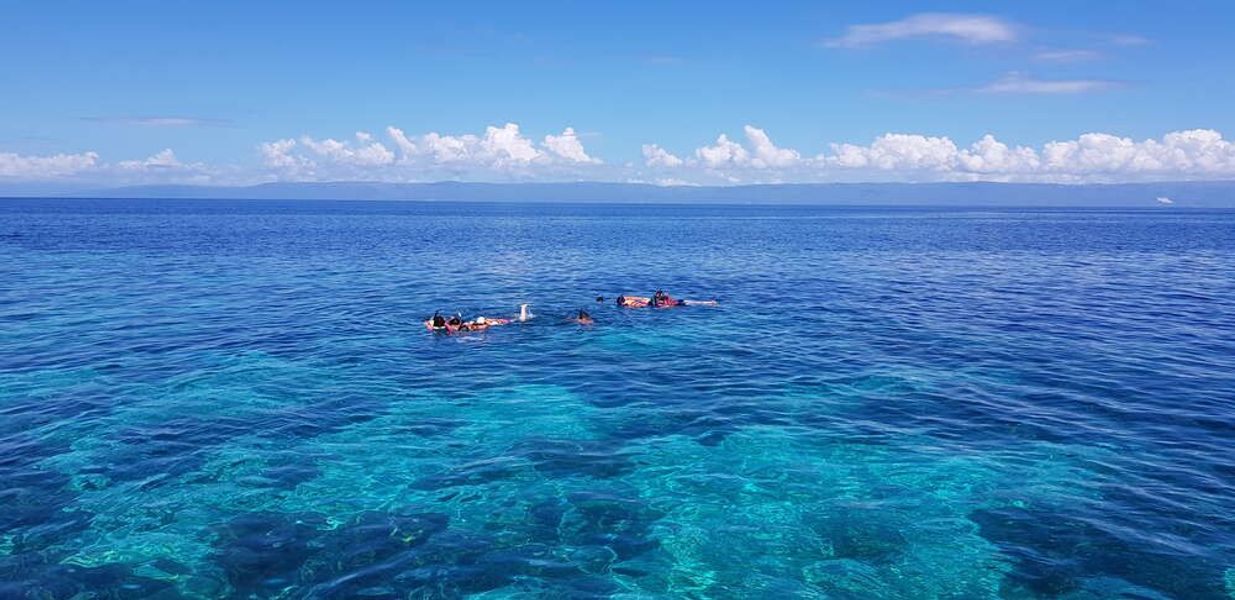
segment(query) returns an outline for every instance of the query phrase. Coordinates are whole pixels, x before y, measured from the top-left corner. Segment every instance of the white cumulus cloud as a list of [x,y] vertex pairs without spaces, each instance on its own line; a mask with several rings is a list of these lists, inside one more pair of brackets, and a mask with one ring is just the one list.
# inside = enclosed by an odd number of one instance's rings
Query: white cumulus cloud
[[1052,142],[1045,145],[1042,153],[1044,166],[1048,170],[1075,174],[1110,175],[1170,174],[1191,176],[1200,175],[1235,175],[1235,144],[1224,139],[1218,131],[1204,129],[1170,132],[1158,140],[1150,139],[1137,142],[1132,139],[1103,133],[1087,133],[1072,141]]
[[946,171],[954,166],[958,152],[957,146],[948,137],[930,137],[921,135],[889,133],[881,136],[868,146],[863,146],[848,144],[832,144],[833,155],[826,159],[826,163],[847,168],[868,168],[884,170],[927,170]]
[[544,147],[550,152],[565,160],[580,163],[599,163],[600,161],[588,155],[573,128],[567,126],[560,136],[546,135],[543,142]]
[[1017,26],[1007,21],[990,15],[949,13],[921,13],[896,21],[872,24],[850,25],[842,36],[825,41],[825,46],[848,48],[863,47],[898,40],[918,38],[945,38],[972,44],[987,44],[1012,42],[1018,39]]
[[93,151],[73,154],[59,154],[44,156],[21,155],[13,153],[0,153],[0,177],[31,180],[50,179],[72,175],[95,169],[99,164],[99,155]]
[[1235,144],[1216,131],[1205,129],[1171,132],[1158,139],[1137,140],[1105,133],[1087,133],[1070,140],[1048,142],[1040,147],[1010,145],[989,134],[964,147],[947,137],[905,133],[889,133],[877,137],[870,144],[833,143],[826,154],[804,159],[798,151],[774,146],[761,129],[747,126],[747,147],[721,135],[714,144],[697,149],[693,160],[680,160],[653,144],[642,147],[646,166],[674,170],[675,177],[699,182],[870,181],[970,181],[974,180],[1077,183],[1187,179],[1210,179],[1235,177]]
[[662,167],[674,168],[682,165],[684,161],[680,158],[655,144],[646,144],[641,147],[643,157],[646,166],[655,168]]
[[1049,142],[1039,150],[1028,147],[1009,147],[989,134],[965,149],[960,149],[949,138],[901,134],[885,134],[868,146],[835,145],[828,163],[842,167],[900,171],[931,170],[960,179],[984,178],[988,176],[1004,180],[1041,181],[1114,181],[1175,178],[1220,177],[1235,175],[1235,145],[1213,130],[1198,129],[1168,133],[1160,139],[1136,140],[1104,133],[1086,133],[1073,140]]
[[179,160],[172,148],[166,148],[144,159],[119,161],[113,165],[103,165],[105,171],[102,175],[116,184],[139,183],[196,183],[201,184],[213,182],[222,171],[202,163],[185,163]]
[[418,148],[416,144],[407,137],[403,130],[389,125],[386,129],[387,134],[398,149],[401,157],[400,160],[407,160],[417,154]]
[[313,161],[293,153],[297,143],[295,139],[283,139],[260,144],[259,151],[266,166],[276,169],[298,170],[314,166]]
[[447,163],[467,160],[471,156],[478,153],[479,138],[473,135],[453,136],[443,136],[435,132],[424,135],[419,145],[423,153],[437,163]]
[[831,143],[818,155],[776,145],[767,131],[751,125],[743,127],[744,138],[734,140],[724,134],[686,156],[677,156],[656,143],[641,146],[642,163],[604,163],[587,152],[578,134],[571,126],[534,140],[513,123],[485,128],[481,134],[410,134],[390,126],[382,138],[363,132],[344,140],[306,136],[274,140],[258,146],[263,166],[184,164],[169,147],[145,158],[104,162],[96,152],[39,156],[0,152],[0,178],[9,181],[61,180],[95,184],[170,183],[236,183],[279,179],[307,181],[426,181],[449,180],[494,181],[638,181],[707,184],[847,181],[987,181],[1071,183],[1235,179],[1235,143],[1211,128],[1173,131],[1156,138],[1140,139],[1096,131],[1039,145],[1017,145],[988,134],[969,144],[945,136],[895,132],[880,135],[865,143]]
[[[455,135],[444,135],[433,131],[414,139],[396,127],[388,127],[387,132],[402,154],[402,161],[407,163],[428,162],[438,164],[462,163],[466,165],[489,168],[501,168],[525,166],[544,157],[546,153],[537,147],[533,141],[523,136],[517,124],[508,123],[501,127],[488,126],[483,137],[471,134]],[[546,136],[562,140],[557,149],[567,151],[573,137],[577,152],[587,156],[572,129],[568,128],[562,136]]]
[[732,141],[724,134],[720,134],[713,145],[701,147],[695,150],[695,157],[706,166],[712,168],[717,168],[729,166],[743,166],[747,164],[750,157],[748,151],[740,144]]
[[395,154],[379,142],[374,141],[371,134],[364,132],[356,132],[355,137],[355,143],[337,140],[330,138],[318,140],[306,135],[300,138],[300,143],[316,155],[326,158],[340,164],[358,166],[375,166],[391,164],[395,159]]
[[502,127],[487,126],[485,138],[481,141],[481,148],[485,156],[492,159],[497,165],[528,163],[540,157],[542,152],[536,148],[531,140],[522,136],[518,124],[508,123]]
[[746,124],[744,132],[753,150],[752,165],[758,168],[779,167],[785,167],[795,164],[800,158],[799,152],[791,149],[777,147],[771,140],[764,130]]
[[776,146],[765,131],[747,124],[744,128],[747,146],[731,140],[724,134],[719,135],[715,143],[709,146],[700,147],[695,150],[695,156],[698,162],[711,169],[734,168],[745,168],[764,169],[789,167],[802,160],[798,151]]
[[132,171],[157,170],[176,169],[184,166],[177,158],[172,149],[167,148],[143,160],[135,160],[121,161],[117,164],[120,169]]
[[154,183],[211,183],[219,170],[200,163],[187,164],[180,161],[172,149],[166,148],[143,159],[131,159],[111,162],[102,160],[97,152],[87,152],[41,156],[32,156],[0,152],[0,180],[33,181],[71,181],[103,186]]
[[264,163],[285,179],[351,179],[359,177],[384,181],[418,181],[438,179],[531,179],[539,177],[574,179],[587,178],[591,171],[601,166],[602,161],[588,153],[579,135],[573,127],[566,127],[558,134],[546,134],[539,143],[525,135],[517,123],[486,127],[482,134],[450,134],[435,132],[413,135],[396,126],[385,127],[385,141],[365,132],[356,133],[354,140],[318,139],[308,135],[264,143],[260,147]]
[[957,158],[960,170],[973,173],[1014,175],[1015,174],[1031,173],[1039,169],[1041,162],[1036,151],[1031,148],[1018,146],[1013,148],[997,140],[992,134],[987,134],[968,148],[959,152]]
[[[518,125],[514,123],[508,123],[501,127],[487,126],[483,137],[471,134],[455,135],[445,135],[435,132],[430,132],[414,140],[395,127],[389,127],[386,132],[400,149],[404,162],[426,161],[439,164],[454,163],[466,163],[472,166],[495,168],[516,167],[529,164],[543,157],[545,153],[536,147],[533,141],[523,136]],[[572,138],[573,130],[568,129]],[[582,151],[581,143],[578,149]]]

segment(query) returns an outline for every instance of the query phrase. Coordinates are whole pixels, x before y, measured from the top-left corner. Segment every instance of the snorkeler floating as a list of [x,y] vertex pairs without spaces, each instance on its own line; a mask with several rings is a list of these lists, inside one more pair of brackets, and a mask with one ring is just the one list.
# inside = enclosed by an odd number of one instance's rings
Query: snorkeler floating
[[715,306],[719,303],[714,300],[705,300],[707,301],[674,299],[662,290],[658,290],[650,297],[646,297],[623,295],[618,296],[616,300],[617,306],[625,308],[642,308],[646,307],[663,308],[694,306]]
[[[464,321],[461,315],[457,314],[448,318],[436,313],[424,322],[427,329],[437,333],[452,334],[484,331],[495,326],[506,325],[516,321],[523,322],[531,320],[534,316],[529,308],[530,304],[521,304],[518,316],[513,318],[498,318],[479,316],[469,321]],[[662,290],[658,290],[650,297],[619,295],[616,300],[616,306],[624,308],[663,308],[693,306],[717,306],[717,300],[683,300],[673,298]],[[585,309],[580,309],[566,320],[581,325],[591,325],[595,323],[594,319]],[[604,296],[597,296],[597,302],[604,302]]]
[[448,319],[436,313],[432,318],[425,321],[426,327],[431,331],[450,334],[468,332],[483,331],[495,326],[505,325],[511,323],[513,319],[501,318],[494,318],[479,316],[469,321],[463,321],[461,316],[455,315]]
[[499,318],[478,316],[469,321],[464,321],[461,315],[457,314],[448,318],[443,316],[438,312],[424,322],[427,329],[437,333],[451,334],[483,331],[495,326],[506,325],[516,321],[525,322],[534,317],[529,308],[530,304],[520,304],[520,310],[518,316],[513,318]]

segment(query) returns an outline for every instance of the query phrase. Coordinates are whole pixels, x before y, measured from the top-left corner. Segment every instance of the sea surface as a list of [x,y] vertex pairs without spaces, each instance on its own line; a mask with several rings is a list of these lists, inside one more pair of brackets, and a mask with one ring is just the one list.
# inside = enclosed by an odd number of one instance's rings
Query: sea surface
[[[1025,598],[1235,598],[1235,212],[1195,210],[848,209],[797,207],[108,200],[0,200],[0,598]],[[521,302],[532,302],[534,320],[465,336],[433,335],[421,322],[435,312],[511,317]],[[649,294],[660,287],[679,298],[719,300],[717,307],[622,311],[611,304],[619,292]],[[584,327],[563,320],[582,307],[597,321]]]

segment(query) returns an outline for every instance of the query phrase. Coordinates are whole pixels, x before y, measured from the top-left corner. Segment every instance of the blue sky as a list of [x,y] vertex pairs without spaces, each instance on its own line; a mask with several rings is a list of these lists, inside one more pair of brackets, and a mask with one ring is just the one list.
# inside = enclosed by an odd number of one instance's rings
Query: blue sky
[[[591,179],[692,183],[781,181],[978,179],[1070,181],[1235,178],[1235,150],[1222,134],[1235,135],[1235,35],[1235,4],[1227,2],[1015,3],[723,3],[336,3],[8,2],[0,31],[0,179],[129,182],[245,183],[278,179],[473,180],[556,180]],[[404,133],[405,147],[390,137],[391,126]],[[996,144],[974,147],[989,133]]]

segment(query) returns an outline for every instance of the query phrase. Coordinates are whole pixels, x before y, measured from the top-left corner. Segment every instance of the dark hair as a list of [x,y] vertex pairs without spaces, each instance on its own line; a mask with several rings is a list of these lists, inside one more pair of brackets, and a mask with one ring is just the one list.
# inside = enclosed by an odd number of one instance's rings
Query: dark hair
[[448,322],[449,324],[457,326],[461,324],[461,318],[458,316],[454,316],[450,318]]
[[619,295],[616,299],[616,304],[620,306],[623,305],[626,299],[624,295]]
[[589,319],[591,318],[589,314],[583,309],[580,309],[578,313],[578,318],[581,319]]
[[435,313],[432,318],[432,326],[436,328],[439,327],[444,327],[446,324],[446,320],[439,313]]
[[605,297],[602,295],[596,297],[596,302],[600,303],[605,301]]

